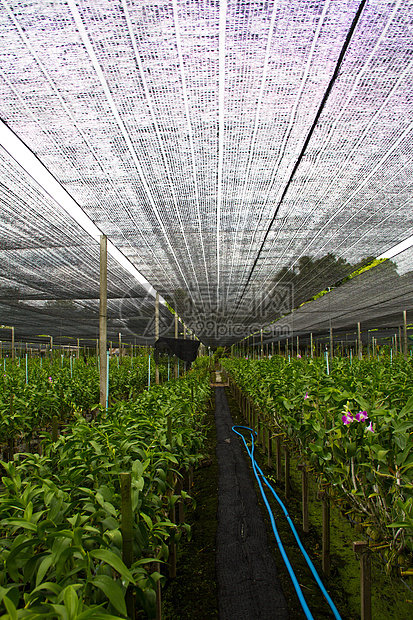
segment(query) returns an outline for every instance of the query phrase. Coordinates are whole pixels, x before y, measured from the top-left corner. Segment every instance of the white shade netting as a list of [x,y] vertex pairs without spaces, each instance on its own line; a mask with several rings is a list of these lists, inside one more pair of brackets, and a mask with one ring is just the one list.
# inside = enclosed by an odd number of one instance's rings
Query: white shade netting
[[[0,117],[98,229],[207,345],[230,344],[269,324],[413,234],[412,209],[413,6],[410,1],[275,0],[271,1],[87,0],[0,1]],[[96,240],[75,221],[41,174],[29,172],[24,156],[12,151],[4,131],[0,156],[0,321],[7,325],[14,319],[30,334],[43,333],[46,314],[50,332],[64,330],[96,338],[99,289],[99,248]],[[109,316],[114,332],[130,329],[130,338],[149,337],[155,297],[112,257],[109,266]],[[408,293],[391,306],[391,292],[399,289],[400,277],[394,272],[381,287],[368,285],[368,273],[360,275],[358,293],[370,303],[354,304],[355,279],[336,289],[340,307],[337,328],[377,320],[398,325],[400,311],[413,308]],[[325,329],[322,297],[310,311],[320,315],[307,329]],[[173,335],[173,323],[164,304],[165,332]],[[79,316],[63,310],[69,302],[79,308]],[[412,268],[405,263],[405,279]],[[384,303],[384,285],[390,297]]]

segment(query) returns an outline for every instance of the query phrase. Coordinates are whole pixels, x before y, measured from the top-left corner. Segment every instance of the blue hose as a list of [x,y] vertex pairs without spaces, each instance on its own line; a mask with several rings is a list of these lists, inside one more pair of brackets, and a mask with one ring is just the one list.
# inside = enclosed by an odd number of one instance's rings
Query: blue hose
[[[262,472],[255,460],[254,455],[255,444],[254,443],[254,437],[257,433],[250,428],[244,426],[236,425],[231,428],[235,433],[241,437],[251,460],[254,473],[257,481],[270,518],[275,538],[297,594],[307,619],[314,620],[306,602],[299,584],[281,541],[275,522],[274,516],[264,491],[260,477],[260,475],[281,507],[286,517],[296,541],[314,577],[325,598],[331,609],[336,620],[341,620],[339,613],[324,586],[310,558],[304,548],[285,506]],[[250,432],[251,438],[251,450],[249,449],[244,436],[235,428],[244,429]]]

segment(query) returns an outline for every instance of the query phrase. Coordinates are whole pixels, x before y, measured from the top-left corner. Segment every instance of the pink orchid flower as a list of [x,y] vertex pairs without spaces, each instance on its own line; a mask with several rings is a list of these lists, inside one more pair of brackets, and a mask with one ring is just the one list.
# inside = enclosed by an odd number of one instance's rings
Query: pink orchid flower
[[370,422],[370,424],[366,427],[366,431],[374,433],[374,428],[373,430],[372,422]]
[[342,421],[345,425],[349,425],[350,424],[354,421],[354,418],[352,414],[350,413],[344,413],[342,417]]
[[356,414],[355,418],[358,422],[366,420],[368,417],[367,412],[365,411],[361,411]]

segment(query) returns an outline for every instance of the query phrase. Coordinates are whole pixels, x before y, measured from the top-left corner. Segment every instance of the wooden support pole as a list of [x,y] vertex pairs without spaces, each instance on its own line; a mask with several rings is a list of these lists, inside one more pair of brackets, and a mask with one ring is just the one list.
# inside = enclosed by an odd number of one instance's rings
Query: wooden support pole
[[[174,374],[175,379],[179,378],[178,377],[178,360],[176,356],[175,355]],[[178,316],[175,312],[175,339],[179,338],[178,337]]]
[[302,473],[302,508],[303,530],[307,534],[309,531],[309,503],[308,480],[308,473],[305,464],[301,464],[297,466]]
[[99,343],[100,377],[100,405],[106,409],[107,393],[107,312],[107,237],[103,234],[100,239],[100,297],[99,320]]
[[289,449],[286,443],[284,443],[284,447],[285,467],[285,498],[287,501],[290,497],[291,486],[290,481],[290,456]]
[[313,335],[314,334],[310,333],[310,354],[312,360],[313,358]]
[[325,576],[328,577],[330,576],[330,503],[328,495],[325,491],[319,491],[318,495],[318,499],[322,500],[322,569]]
[[11,355],[12,363],[14,362],[15,358],[15,331],[14,327],[15,326],[11,327]]
[[403,345],[404,353],[404,359],[407,360],[408,349],[407,330],[407,313],[405,309],[403,312],[403,331],[404,347]]
[[357,330],[358,336],[357,340],[358,344],[358,356],[359,360],[362,360],[363,350],[363,348],[361,336],[361,325],[359,321],[357,324]]
[[80,340],[81,339],[77,338],[77,343],[76,358],[79,359],[80,355]]
[[[122,521],[121,525],[122,539],[122,559],[126,567],[130,568],[133,562],[133,516],[132,505],[131,482],[131,473],[120,473],[121,493],[121,507]],[[125,595],[125,599],[128,616],[129,619],[134,619],[135,615],[133,591],[129,586]]]
[[360,565],[361,571],[360,575],[361,613],[361,620],[372,620],[371,599],[371,563],[370,552],[367,543],[364,541],[353,542],[353,550],[360,560]]
[[282,447],[281,436],[277,434],[276,441],[276,475],[277,481],[281,482],[282,478]]
[[268,429],[267,440],[267,464],[269,468],[272,468],[273,463],[273,459],[272,438],[272,434],[270,426]]
[[[155,306],[155,340],[156,342],[159,338],[159,294],[157,291],[156,295]],[[156,384],[159,384],[159,366],[157,362],[155,365],[155,380]]]

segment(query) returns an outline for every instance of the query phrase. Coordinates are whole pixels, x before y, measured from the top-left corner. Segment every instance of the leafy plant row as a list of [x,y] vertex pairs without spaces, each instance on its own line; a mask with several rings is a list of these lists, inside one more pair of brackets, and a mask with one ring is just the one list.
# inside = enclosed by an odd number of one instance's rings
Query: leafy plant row
[[[98,362],[95,358],[77,359],[65,359],[60,360],[36,359],[28,359],[27,374],[25,360],[3,363],[3,370],[0,374],[0,445],[7,446],[12,454],[14,444],[29,443],[39,430],[45,429],[50,423],[53,416],[57,416],[59,421],[66,421],[74,410],[81,410],[85,415],[95,409],[99,400],[99,373]],[[109,383],[110,402],[136,397],[148,384],[148,355],[132,358],[125,357],[120,365],[117,359],[110,360]],[[160,365],[161,379],[167,380],[168,369],[165,363]],[[152,364],[152,385],[155,381],[154,368]]]
[[412,482],[413,460],[413,406],[412,361],[401,359],[362,360],[334,359],[327,375],[325,362],[321,359],[296,359],[288,363],[284,358],[276,356],[269,360],[255,361],[240,359],[226,359],[223,363],[241,389],[255,403],[273,436],[282,434],[300,460],[315,475],[319,482],[341,506],[343,511],[361,527],[377,548],[384,549],[388,572],[395,565],[400,565],[406,569],[412,564],[413,544],[413,487]]
[[[5,618],[60,618],[67,620],[122,618],[127,615],[125,593],[131,594],[137,607],[145,611],[148,617],[155,617],[155,587],[164,579],[154,563],[168,563],[169,544],[178,542],[183,533],[191,531],[187,524],[174,524],[169,517],[172,505],[187,498],[186,492],[174,493],[175,481],[201,459],[204,434],[204,413],[210,390],[206,371],[194,369],[183,378],[144,392],[135,401],[119,401],[105,413],[98,409],[97,417],[89,422],[77,411],[71,430],[54,442],[46,432],[43,438],[43,455],[27,453],[16,454],[13,461],[0,463],[3,471],[0,498],[1,538],[0,571],[0,604]],[[123,472],[130,472],[132,481],[133,537],[133,562],[128,568],[122,560],[121,505],[120,477]]]

